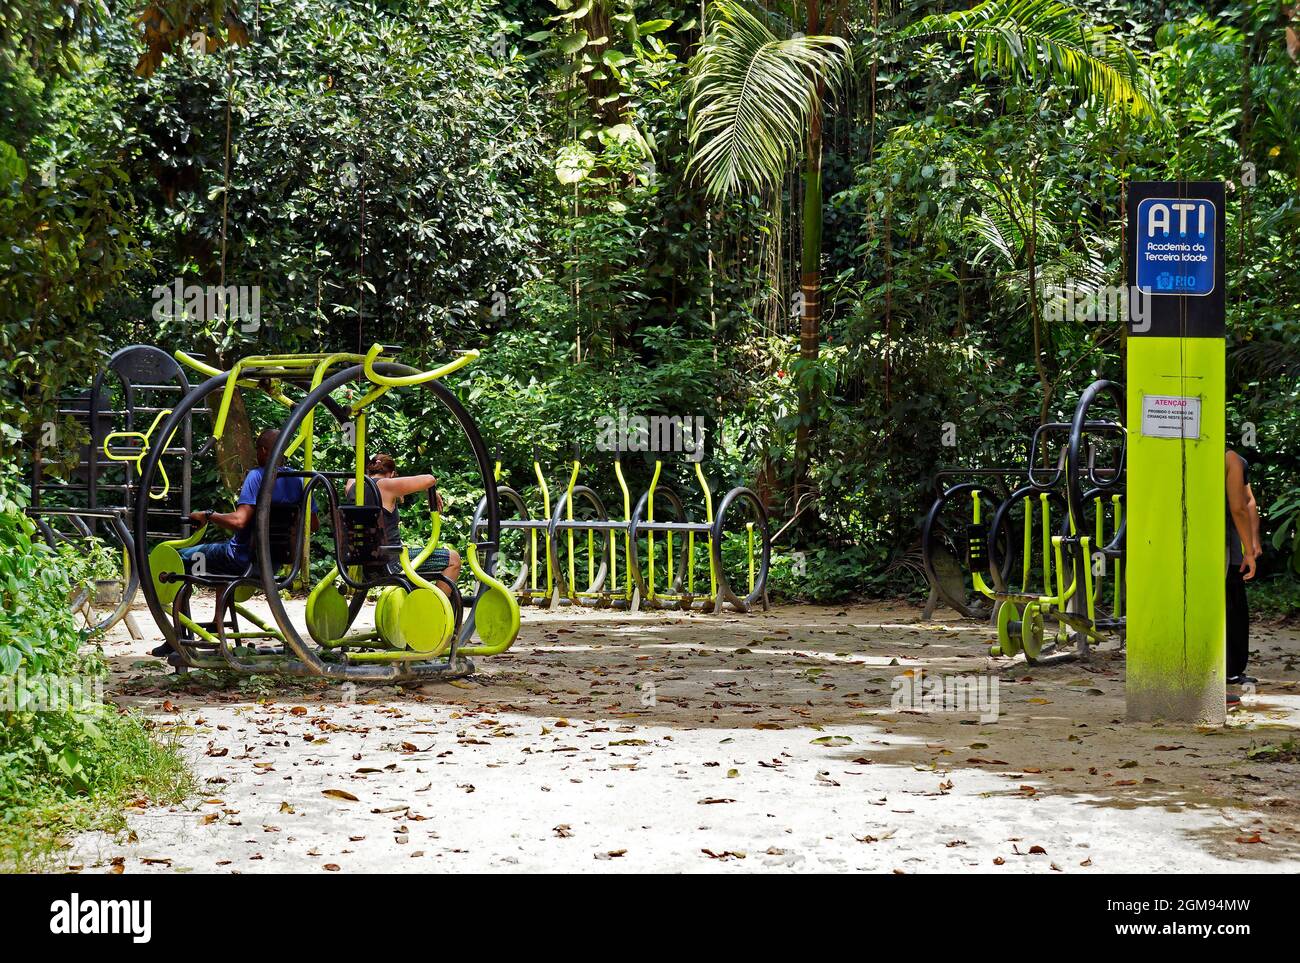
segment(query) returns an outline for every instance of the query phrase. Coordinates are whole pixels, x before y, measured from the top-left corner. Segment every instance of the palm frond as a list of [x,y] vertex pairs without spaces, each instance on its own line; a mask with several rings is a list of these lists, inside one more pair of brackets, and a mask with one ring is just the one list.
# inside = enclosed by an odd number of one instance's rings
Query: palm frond
[[688,133],[694,152],[688,172],[701,179],[708,193],[718,197],[748,188],[764,189],[779,183],[803,142],[822,86],[836,90],[848,61],[849,47],[842,38],[823,36],[780,38],[740,1],[720,0],[712,5],[713,25],[692,65]]
[[1300,348],[1294,341],[1271,338],[1267,338],[1244,343],[1229,352],[1228,361],[1234,376],[1241,380],[1266,380],[1291,379],[1300,374]]
[[986,0],[971,9],[921,18],[895,35],[896,41],[909,43],[931,39],[956,40],[964,50],[969,44],[979,68],[1038,80],[1048,77],[1076,86],[1085,97],[1103,107],[1129,109],[1135,117],[1156,118],[1154,87],[1136,56],[1106,28],[1090,24],[1082,12],[1060,0]]
[[962,223],[964,228],[983,243],[972,259],[973,264],[981,264],[990,254],[995,254],[1008,265],[1015,266],[1017,262],[1017,252],[1021,243],[1019,232],[1009,218],[996,208],[991,210],[981,209],[974,211],[967,215]]

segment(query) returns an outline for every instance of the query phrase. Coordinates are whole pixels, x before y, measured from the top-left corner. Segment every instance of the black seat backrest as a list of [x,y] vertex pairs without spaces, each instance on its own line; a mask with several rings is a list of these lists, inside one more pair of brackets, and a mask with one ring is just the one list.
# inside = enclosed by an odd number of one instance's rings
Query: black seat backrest
[[302,505],[296,502],[271,503],[269,525],[269,538],[272,561],[277,570],[284,566],[293,564],[297,556],[297,549],[303,537],[302,516]]
[[340,557],[344,567],[359,566],[367,569],[383,567],[396,556],[395,550],[385,548],[386,538],[381,505],[339,505],[335,526],[340,543]]

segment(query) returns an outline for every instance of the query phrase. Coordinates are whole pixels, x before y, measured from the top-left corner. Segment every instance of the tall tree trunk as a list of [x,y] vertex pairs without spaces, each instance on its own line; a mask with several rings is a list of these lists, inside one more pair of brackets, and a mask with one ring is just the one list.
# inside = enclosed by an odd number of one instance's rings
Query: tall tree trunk
[[[800,261],[800,359],[806,362],[815,362],[819,356],[821,309],[821,283],[820,266],[823,228],[822,139],[824,84],[818,83],[816,101],[810,119],[804,171],[804,188]],[[805,379],[798,388],[798,410],[799,422],[796,432],[796,484],[805,480],[809,466],[818,399],[815,385]],[[823,23],[820,0],[809,0],[806,13],[806,33],[812,35],[833,27],[833,23]]]
[[[223,487],[234,495],[239,492],[246,474],[256,463],[255,442],[252,425],[240,390],[236,389],[232,400],[222,438],[217,441],[214,449],[217,463],[218,477]],[[223,392],[217,391],[208,396],[208,408],[214,423],[218,413]],[[222,359],[216,365],[227,371],[235,359]]]
[[[805,160],[800,269],[801,310],[800,315],[800,357],[802,361],[815,362],[819,356],[821,309],[821,287],[820,264],[822,249],[822,113],[819,105],[812,116]],[[804,380],[799,386],[798,395],[799,424],[796,435],[796,453],[798,480],[802,481],[806,474],[811,452],[811,441],[816,414],[817,392],[814,384]]]

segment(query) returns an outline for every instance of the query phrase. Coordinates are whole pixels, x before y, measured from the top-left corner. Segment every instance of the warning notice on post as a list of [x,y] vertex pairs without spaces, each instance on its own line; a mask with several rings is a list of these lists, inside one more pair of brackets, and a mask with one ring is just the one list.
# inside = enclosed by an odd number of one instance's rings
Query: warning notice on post
[[1201,411],[1201,398],[1195,397],[1144,395],[1142,405],[1141,434],[1146,437],[1185,439],[1195,440],[1200,438]]

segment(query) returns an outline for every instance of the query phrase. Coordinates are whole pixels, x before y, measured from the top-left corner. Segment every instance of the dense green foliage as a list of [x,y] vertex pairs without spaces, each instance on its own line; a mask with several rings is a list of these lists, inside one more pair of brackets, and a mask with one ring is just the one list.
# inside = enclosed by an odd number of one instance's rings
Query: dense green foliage
[[[1217,178],[1229,180],[1231,424],[1242,440],[1276,553],[1272,574],[1286,574],[1300,498],[1295,331],[1300,288],[1292,263],[1300,230],[1300,79],[1294,27],[1277,3],[1120,0],[986,5],[963,22],[976,44],[923,18],[974,5],[907,0],[848,4],[833,27],[845,59],[820,115],[820,338],[813,357],[799,356],[799,282],[808,213],[799,147],[784,177],[714,197],[693,168],[688,114],[696,76],[726,69],[694,59],[722,9],[654,0],[289,1],[236,6],[240,25],[204,26],[205,4],[164,4],[211,43],[168,45],[140,77],[143,47],[122,3],[105,3],[93,35],[64,22],[30,30],[30,4],[3,4],[0,215],[6,232],[1,315],[8,440],[29,432],[59,385],[82,383],[86,351],[138,340],[235,356],[256,350],[349,349],[375,341],[401,344],[417,363],[476,346],[485,357],[456,382],[516,485],[529,484],[532,447],[546,451],[555,486],[571,441],[592,447],[600,414],[705,414],[717,425],[709,475],[716,486],[745,480],[769,497],[778,526],[803,509],[777,549],[807,552],[806,575],[778,564],[782,592],[818,599],[914,591],[917,524],[938,467],[1020,461],[1032,426],[1063,413],[1094,376],[1123,377],[1123,322],[1093,307],[1121,277],[1122,192],[1128,179]],[[449,480],[454,524],[463,526],[477,486],[464,454],[420,400],[397,409],[377,439],[409,467],[430,467]],[[185,284],[259,286],[259,325],[159,308],[157,288]],[[805,4],[765,3],[746,7],[782,42],[804,27]],[[1028,44],[977,31],[1012,8],[1037,32]],[[228,498],[205,467],[198,502]],[[54,155],[61,176],[43,186],[38,171]],[[810,440],[806,464],[794,456],[800,428]],[[956,426],[956,448],[940,443],[945,423]],[[607,462],[599,465],[602,491],[613,495]],[[254,428],[278,417],[254,405]]]

